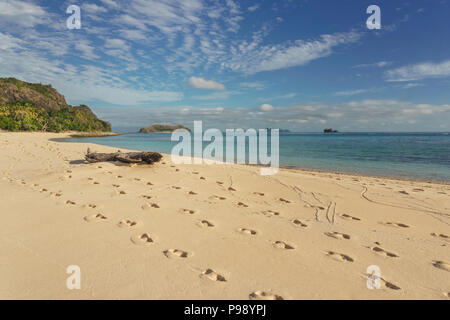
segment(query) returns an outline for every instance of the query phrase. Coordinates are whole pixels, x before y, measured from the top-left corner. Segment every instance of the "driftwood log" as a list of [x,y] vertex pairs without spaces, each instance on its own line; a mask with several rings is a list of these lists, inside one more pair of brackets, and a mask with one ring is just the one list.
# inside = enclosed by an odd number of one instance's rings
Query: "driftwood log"
[[91,153],[89,149],[85,156],[85,160],[91,163],[102,162],[112,162],[117,161],[126,163],[137,164],[143,163],[148,164],[152,164],[161,160],[162,156],[160,153],[154,152],[136,152],[124,153],[120,152],[114,153]]

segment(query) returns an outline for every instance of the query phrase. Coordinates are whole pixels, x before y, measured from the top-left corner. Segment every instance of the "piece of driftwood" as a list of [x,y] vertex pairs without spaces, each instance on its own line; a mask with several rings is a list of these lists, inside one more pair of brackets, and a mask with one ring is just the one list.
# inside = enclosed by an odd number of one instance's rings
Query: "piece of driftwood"
[[124,153],[120,152],[112,153],[92,153],[89,149],[85,156],[85,160],[91,163],[102,162],[112,162],[116,161],[133,164],[138,164],[143,163],[148,164],[152,164],[161,160],[162,156],[160,153],[154,152],[136,152]]

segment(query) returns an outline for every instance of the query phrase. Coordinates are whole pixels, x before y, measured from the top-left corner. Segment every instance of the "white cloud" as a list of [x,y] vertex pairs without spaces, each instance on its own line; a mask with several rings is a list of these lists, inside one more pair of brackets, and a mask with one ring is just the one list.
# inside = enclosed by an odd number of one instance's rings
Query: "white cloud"
[[356,95],[364,93],[373,92],[379,91],[381,89],[374,88],[371,88],[367,89],[359,89],[353,90],[339,91],[334,93],[334,95],[339,96],[349,96]]
[[240,83],[240,87],[250,89],[263,90],[266,86],[263,82],[259,82],[255,81],[256,82],[244,82]]
[[102,7],[95,4],[83,4],[82,7],[82,9],[86,11],[87,13],[92,14],[104,13],[108,11],[105,7]]
[[248,7],[248,11],[252,12],[255,11],[260,8],[260,4],[255,4],[255,5]]
[[188,81],[191,86],[198,89],[215,90],[225,91],[226,87],[222,84],[215,81],[210,80],[206,80],[200,77],[190,77]]
[[0,25],[4,24],[7,25],[20,25],[24,27],[32,27],[38,24],[42,24],[46,22],[47,14],[43,8],[35,4],[28,2],[17,0],[12,1],[8,0],[0,0]]
[[389,61],[380,61],[378,62],[366,64],[363,64],[355,65],[354,68],[373,67],[385,67],[393,63]]
[[447,77],[450,76],[450,60],[439,63],[423,63],[406,66],[387,71],[386,73],[387,81],[414,81],[429,78]]
[[121,39],[117,39],[118,38],[114,39],[107,39],[105,42],[105,47],[108,48],[115,48],[119,49],[128,48],[128,44],[123,40]]
[[95,47],[91,46],[89,42],[89,41],[83,39],[75,42],[75,48],[82,53],[81,57],[90,60],[98,59],[100,57],[94,53],[94,51]]
[[260,110],[265,111],[272,111],[274,109],[272,105],[268,104],[263,104],[260,106]]
[[[126,82],[115,74],[115,70],[89,65],[70,65],[54,59],[48,59],[39,53],[28,49],[23,45],[27,43],[16,38],[0,33],[0,66],[0,77],[15,77],[25,81],[39,83],[49,83],[63,94],[69,102],[76,101],[75,103],[88,103],[93,100],[105,101],[110,104],[129,105],[135,106],[155,102],[169,102],[182,100],[184,95],[180,92],[165,90],[150,90],[129,88]],[[76,49],[87,55],[93,54],[92,49],[88,42],[82,41],[77,44]],[[11,45],[7,47],[2,45],[4,39]]]
[[113,0],[99,0],[103,3],[109,7],[113,8],[117,8],[118,7],[117,3]]
[[402,88],[405,89],[413,88],[418,86],[422,86],[418,83],[410,83],[403,85]]
[[333,47],[343,44],[355,42],[360,38],[360,34],[352,31],[347,33],[338,33],[330,35],[322,35],[319,40],[304,41],[300,40],[294,42],[281,45],[271,46],[258,46],[254,42],[252,47],[247,44],[232,49],[232,58],[223,65],[235,71],[241,70],[247,73],[252,74],[264,71],[269,71],[304,65],[314,60],[330,55]]
[[104,113],[97,113],[109,121],[139,127],[138,122],[148,122],[147,118],[154,122],[161,122],[180,123],[190,126],[194,120],[203,119],[204,128],[250,128],[284,128],[301,131],[322,131],[325,125],[342,131],[343,128],[350,131],[369,131],[392,130],[396,131],[415,130],[419,127],[423,130],[436,131],[436,127],[443,131],[450,130],[450,105],[415,104],[407,101],[385,100],[363,100],[361,101],[351,101],[340,104],[330,104],[319,102],[311,104],[298,104],[286,106],[276,106],[276,112],[270,112],[270,116],[259,108],[228,108],[184,106],[159,108],[155,107],[140,109],[133,112],[133,108],[124,110],[119,108],[111,109]]

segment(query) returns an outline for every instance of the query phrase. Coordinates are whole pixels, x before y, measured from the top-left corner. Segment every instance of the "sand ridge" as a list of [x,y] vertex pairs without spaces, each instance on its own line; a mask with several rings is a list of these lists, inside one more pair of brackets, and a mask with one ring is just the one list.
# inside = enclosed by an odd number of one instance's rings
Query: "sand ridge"
[[[260,176],[258,167],[239,165],[174,165],[167,154],[160,163],[150,166],[126,166],[109,163],[85,164],[82,160],[86,149],[110,153],[114,148],[84,143],[63,143],[49,140],[68,136],[64,134],[32,133],[0,133],[0,203],[1,207],[0,248],[5,263],[0,264],[0,299],[317,299],[447,299],[450,288],[450,186],[436,183],[284,169],[274,176]],[[79,265],[82,273],[82,290],[68,290],[65,285],[67,265]],[[380,290],[369,290],[366,285],[369,276],[366,271],[372,264],[381,268],[382,286]]]

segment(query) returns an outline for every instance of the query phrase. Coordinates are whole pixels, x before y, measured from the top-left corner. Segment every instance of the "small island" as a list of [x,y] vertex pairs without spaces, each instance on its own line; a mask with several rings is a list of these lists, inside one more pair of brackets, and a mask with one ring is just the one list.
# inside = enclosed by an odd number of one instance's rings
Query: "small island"
[[191,132],[192,131],[188,128],[182,125],[169,125],[155,124],[153,125],[152,125],[147,128],[141,128],[139,132],[140,133],[171,133],[174,131],[178,129],[183,129],[189,131],[187,132]]
[[340,132],[338,130],[334,130],[331,128],[327,128],[322,131],[325,133],[336,133]]

